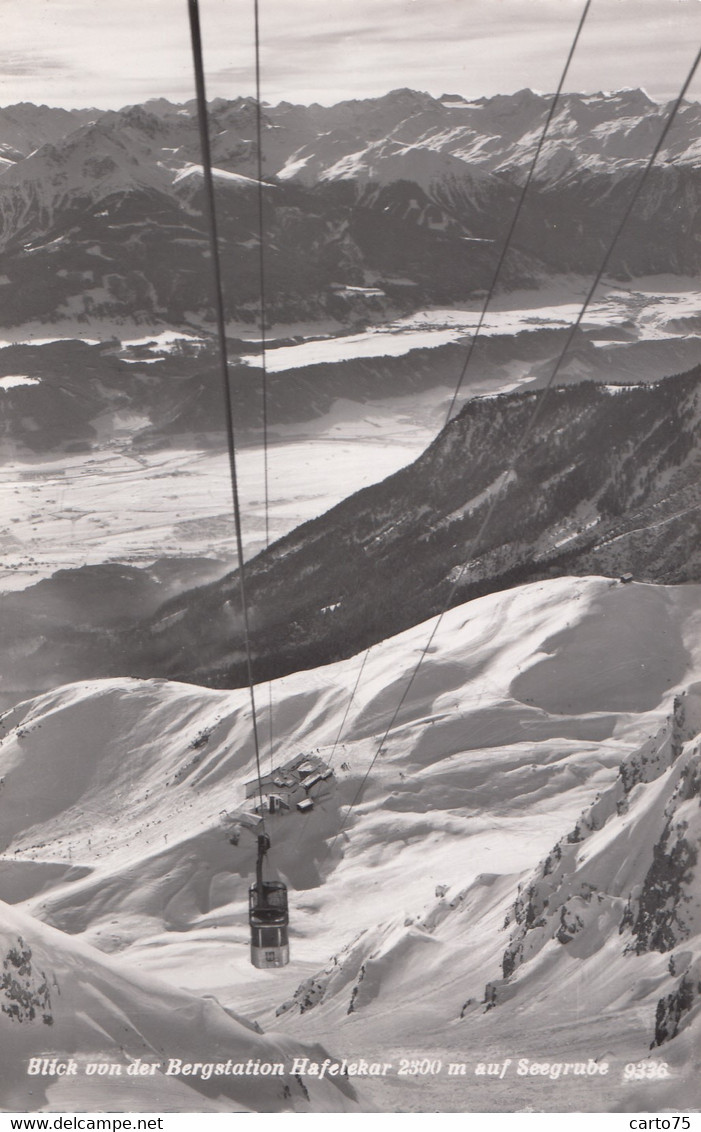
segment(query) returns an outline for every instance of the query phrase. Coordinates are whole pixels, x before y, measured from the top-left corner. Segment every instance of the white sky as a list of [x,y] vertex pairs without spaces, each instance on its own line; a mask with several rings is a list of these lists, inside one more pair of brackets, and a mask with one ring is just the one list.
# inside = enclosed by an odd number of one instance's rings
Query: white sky
[[[555,88],[584,0],[260,0],[262,93],[267,101],[324,102],[380,94],[403,85],[437,94],[454,91],[470,98],[524,88],[550,92]],[[23,100],[52,105],[115,107],[159,96],[182,102],[193,95],[186,0],[0,0],[0,25],[3,43],[0,71],[0,106]],[[675,97],[701,41],[701,0],[594,0],[567,85],[570,90],[607,90],[641,86],[655,99]],[[253,0],[200,0],[208,77],[208,97],[253,93]],[[701,98],[701,77],[697,77],[690,96]]]

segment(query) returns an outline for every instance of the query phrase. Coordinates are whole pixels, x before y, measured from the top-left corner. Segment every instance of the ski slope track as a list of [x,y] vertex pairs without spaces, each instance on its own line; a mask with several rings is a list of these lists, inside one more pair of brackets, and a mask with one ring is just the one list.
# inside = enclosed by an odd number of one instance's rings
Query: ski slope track
[[[313,790],[314,809],[303,816],[295,807],[269,817],[274,866],[290,886],[292,963],[282,971],[253,973],[248,963],[247,888],[254,867],[254,799],[245,796],[254,768],[248,695],[153,680],[116,679],[67,685],[15,707],[4,715],[0,762],[4,838],[0,865],[5,971],[30,947],[32,975],[23,976],[34,1019],[13,1017],[7,978],[0,985],[0,1023],[16,1040],[17,1066],[39,1047],[112,1062],[127,1057],[189,1056],[186,1018],[196,1017],[197,1055],[218,1062],[222,1047],[273,1061],[310,1042],[322,1042],[334,1057],[373,1056],[381,1062],[417,1055],[470,1064],[469,1078],[363,1080],[356,1097],[331,1085],[283,1098],[251,1077],[224,1090],[161,1075],[143,1084],[143,1107],[240,1104],[242,1111],[294,1110],[513,1111],[522,1108],[599,1111],[698,1107],[698,1036],[701,1014],[701,906],[698,871],[701,707],[700,586],[626,584],[599,577],[565,577],[489,595],[448,612],[354,807],[349,810],[427,638],[429,625],[422,624],[372,648],[350,708],[362,656],[273,682],[272,755],[264,748],[263,772],[303,752],[317,756],[334,771]],[[607,1072],[517,1074],[518,1061],[607,1067]],[[91,1104],[118,1103],[120,1081],[91,1082]],[[660,1079],[626,1080],[626,1064],[665,1065]],[[510,1059],[512,1068],[497,1080],[477,1076],[471,1066]],[[48,1086],[47,1105],[76,1107],[57,1081]],[[257,1020],[267,1034],[250,1032],[240,1016]],[[57,1012],[54,1027],[40,1021],[46,1009]]]

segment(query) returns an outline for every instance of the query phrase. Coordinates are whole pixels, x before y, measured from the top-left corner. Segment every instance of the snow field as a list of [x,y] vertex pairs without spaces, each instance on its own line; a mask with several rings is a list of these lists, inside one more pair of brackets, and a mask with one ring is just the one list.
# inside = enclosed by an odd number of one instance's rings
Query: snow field
[[[354,1111],[357,1107],[352,1089],[343,1082],[311,1082],[306,1095],[294,1077],[256,1074],[166,1075],[171,1057],[191,1064],[203,1049],[216,1064],[259,1063],[290,1066],[295,1056],[318,1056],[320,1046],[308,1047],[280,1035],[267,1036],[210,998],[199,998],[149,976],[144,976],[2,903],[1,945],[5,972],[11,971],[15,985],[3,984],[0,1027],[3,1037],[3,1070],[0,1093],[5,1111],[92,1111],[105,1105],[105,1084],[94,1067],[108,1064],[110,1106],[120,1111],[143,1107],[145,1111],[309,1111]],[[52,1060],[65,1072],[51,1073]],[[131,1075],[145,1064],[150,1072]]]
[[[325,1041],[336,1055],[391,1048],[517,1052],[529,1057],[610,1049],[629,1059],[648,1056],[656,1002],[676,984],[659,952],[632,955],[617,931],[630,890],[639,891],[689,750],[667,771],[671,701],[699,677],[698,586],[624,585],[600,578],[562,578],[492,595],[448,612],[380,755],[377,745],[428,636],[424,624],[372,648],[338,744],[339,730],[363,657],[286,677],[272,684],[274,751],[263,750],[263,769],[307,750],[331,762],[335,777],[318,793],[313,812],[269,817],[273,867],[290,885],[292,962],[283,972],[250,972],[245,898],[254,867],[254,823],[244,787],[255,775],[247,691],[220,692],[160,681],[107,680],[66,686],[11,710],[4,718],[0,771],[9,826],[0,868],[5,887],[27,912],[68,932],[67,948],[80,940],[116,957],[137,977],[163,979],[178,993],[215,994],[220,1002],[293,1034]],[[544,925],[526,931],[515,975],[504,983],[501,960],[517,926],[513,902],[530,875],[552,896]],[[650,767],[628,796],[628,813],[616,814],[622,760]],[[506,1079],[489,1103],[507,1106],[536,1086]],[[548,875],[536,870],[558,842],[564,846],[561,865]],[[567,946],[553,938],[564,910],[566,924],[582,920]],[[593,830],[571,846],[567,838],[586,813]],[[675,1070],[678,1087],[689,1090],[689,1061],[682,1058]],[[258,690],[262,734],[267,734],[266,689]],[[685,735],[699,730],[690,692]],[[609,1108],[621,1098],[618,1077],[606,1095]],[[590,1109],[602,1096],[584,1090],[580,1104]],[[633,696],[623,653],[636,665]],[[679,816],[696,827],[692,803]],[[446,1104],[465,1105],[465,1086]],[[555,1108],[558,1094],[552,1091],[539,1102]],[[557,660],[557,705],[553,703],[553,665]],[[485,1012],[485,993],[495,995],[496,1006]]]

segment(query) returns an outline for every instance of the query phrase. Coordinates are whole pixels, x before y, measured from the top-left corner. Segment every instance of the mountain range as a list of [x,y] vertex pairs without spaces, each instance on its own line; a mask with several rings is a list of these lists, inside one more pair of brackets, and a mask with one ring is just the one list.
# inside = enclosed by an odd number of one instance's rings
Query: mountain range
[[[333,316],[344,324],[425,303],[458,301],[488,285],[552,99],[529,91],[473,101],[397,89],[384,97],[325,106],[262,106],[263,205],[267,318],[276,323]],[[212,318],[195,107],[159,100],[117,112],[61,111],[24,104],[0,110],[3,301],[6,324],[98,318],[201,326]],[[611,94],[562,96],[551,126],[502,277],[505,286],[536,281],[551,273],[594,271],[669,113],[639,90]],[[699,267],[699,105],[682,106],[635,216],[611,259],[610,271],[620,278],[666,271],[691,274]],[[256,106],[251,99],[213,102],[210,112],[228,317],[250,326],[258,319],[260,304]]]

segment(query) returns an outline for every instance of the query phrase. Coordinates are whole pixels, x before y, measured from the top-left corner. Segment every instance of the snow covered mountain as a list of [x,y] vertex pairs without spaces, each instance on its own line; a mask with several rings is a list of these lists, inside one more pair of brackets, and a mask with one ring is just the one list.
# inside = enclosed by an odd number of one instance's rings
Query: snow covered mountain
[[[190,990],[169,992],[183,1004],[204,993],[301,1041],[323,1041],[337,1056],[428,1057],[445,1065],[437,1079],[362,1082],[360,1107],[476,1112],[530,1106],[558,1111],[698,1106],[698,764],[701,723],[698,586],[627,585],[600,578],[561,578],[527,585],[451,610],[417,674],[414,669],[431,626],[422,624],[347,661],[287,677],[272,686],[274,766],[311,751],[334,771],[312,790],[312,813],[284,810],[269,817],[275,864],[291,889],[292,963],[285,971],[252,975],[247,959],[246,894],[255,852],[247,785],[255,769],[247,693],[211,691],[158,681],[95,681],[64,687],[5,713],[0,749],[4,842],[0,863],[0,888],[21,912],[3,910],[8,949],[30,945],[35,976],[28,991],[38,1018],[20,1033],[19,1058],[32,1056],[49,1031],[39,1019],[47,988],[55,1007],[52,972],[74,1006],[67,968],[79,956],[104,996],[86,1011],[103,1027],[78,1048],[107,1051],[113,1000],[129,1015],[131,987],[148,987],[139,1038],[126,1037],[129,1056],[158,1059],[181,1038],[159,1029],[158,1010],[169,994],[151,976]],[[209,1002],[197,1025],[201,1053],[221,1026],[238,1049],[238,1024]],[[507,1062],[499,1079],[484,1081],[477,1065]],[[261,1101],[236,1091],[216,1100],[251,1107]],[[70,939],[30,924],[25,912],[61,929]],[[383,734],[412,673],[413,681],[391,730]],[[463,1064],[466,1072],[447,1077],[448,1063]],[[99,959],[86,945],[120,957]],[[256,1038],[265,1051],[280,1038]]]
[[59,141],[80,127],[102,116],[104,112],[96,109],[70,110],[55,107],[39,106],[29,103],[21,103],[0,108],[0,154],[0,164],[18,162],[46,144]]
[[[667,718],[623,758],[613,783],[599,792],[528,877],[520,881],[515,901],[503,876],[490,870],[466,885],[441,885],[420,915],[398,916],[362,933],[322,969],[303,981],[278,1012],[299,1020],[293,1028],[298,1032],[353,1025],[350,1016],[365,1015],[365,1029],[376,1025],[385,1040],[390,1038],[387,1014],[401,1002],[411,1015],[404,1023],[438,1037],[437,1014],[446,1026],[469,1028],[470,1042],[502,1045],[521,1031],[532,1036],[516,1071],[562,1079],[569,1106],[577,1076],[592,1075],[605,1095],[604,1075],[626,1056],[619,1044],[622,1031],[632,1038],[634,1017],[640,1029],[639,1061],[628,1064],[621,1077],[631,1085],[642,1080],[635,1104],[698,1105],[694,1069],[701,1016],[701,901],[698,869],[701,700],[698,682],[675,698]],[[515,682],[526,701],[554,706],[559,692],[569,691],[581,710],[588,693],[570,685],[574,669],[562,674],[557,647],[538,672],[526,673]],[[542,1043],[532,1040],[544,1027],[556,1029],[565,1049]],[[500,933],[508,935],[498,975],[493,943]],[[557,685],[542,696],[545,672],[558,672]],[[602,1106],[625,1107],[615,1091]],[[479,980],[490,967],[494,974],[480,990]],[[462,983],[445,974],[463,970]],[[580,638],[579,662],[587,651]],[[646,677],[638,671],[638,693]]]
[[[264,107],[263,154],[267,301],[272,322],[333,316],[352,324],[380,308],[405,311],[421,303],[461,300],[488,284],[551,101],[530,91],[470,102],[399,89],[381,98],[324,107]],[[211,318],[194,106],[176,107],[163,100],[114,113],[62,112],[22,107],[22,117],[45,144],[18,150],[17,107],[0,114],[0,142],[8,156],[0,172],[0,209],[8,323],[19,324],[35,317],[50,322],[71,316],[156,319],[183,325]],[[556,114],[503,277],[504,285],[531,282],[558,271],[589,272],[596,268],[669,112],[638,90],[609,95],[566,95]],[[698,267],[699,161],[699,105],[690,102],[681,109],[640,206],[610,264],[618,277],[657,272],[693,273]],[[211,115],[228,304],[232,318],[251,323],[256,317],[259,286],[255,103],[242,99],[213,103]]]
[[[319,139],[299,148],[278,174],[282,179],[300,179],[310,183],[342,179],[381,182],[399,179],[389,171],[405,160],[407,170],[420,158],[444,157],[444,170],[476,167],[485,173],[525,173],[533,159],[533,147],[550,108],[552,97],[525,89],[514,94],[467,101],[459,96],[436,99],[427,94],[403,89],[376,100],[343,104],[326,110],[310,108],[322,122]],[[613,171],[644,164],[653,148],[670,107],[657,105],[642,90],[628,90],[611,94],[563,95],[548,132],[541,165],[536,170],[538,180],[553,184],[582,172]],[[686,103],[661,159],[695,167],[698,163],[699,105]],[[423,168],[423,188],[429,188],[435,176],[429,163]],[[285,110],[281,107],[267,111],[273,121],[285,123]],[[404,178],[422,183],[420,178],[408,176]],[[368,144],[358,147],[359,138]]]
[[[605,284],[560,370],[563,383],[538,403],[588,274],[597,268],[668,112],[639,91],[562,97],[501,283],[563,286],[558,305],[508,309],[498,297],[477,346],[471,399],[416,462],[272,544],[247,567],[255,677],[275,684],[257,692],[266,772],[310,755],[331,772],[306,786],[299,775],[271,818],[274,864],[291,886],[292,965],[252,976],[247,955],[247,889],[254,868],[253,757],[249,696],[231,687],[245,681],[237,580],[218,559],[135,568],[114,560],[61,574],[0,600],[2,619],[0,768],[0,1025],[11,1053],[0,1091],[5,1107],[134,1107],[130,1067],[147,1059],[159,1064],[139,1082],[141,1107],[257,1111],[537,1108],[697,1105],[701,962],[698,856],[701,713],[699,467],[700,382],[698,294],[686,279],[653,300],[646,286]],[[17,462],[114,444],[133,463],[176,438],[197,450],[222,434],[222,404],[211,334],[212,303],[195,108],[160,100],[109,114],[22,106],[0,111],[0,296],[17,344],[0,344],[0,442]],[[450,395],[551,102],[531,91],[479,101],[400,90],[381,98],[324,107],[263,107],[266,298],[271,329],[268,422],[280,430],[339,405],[428,390]],[[245,98],[210,108],[238,425],[248,440],[260,425],[261,401],[256,338],[260,309],[256,104]],[[613,276],[699,271],[699,104],[685,104],[610,266]],[[451,1079],[368,1081],[356,1096],[345,1080],[163,1073],[167,1060],[324,1059],[326,1048],[342,1057],[403,1051],[462,1067]],[[66,1055],[77,1064],[65,1077],[25,1073],[28,1061]],[[52,508],[71,512],[84,483],[55,484]],[[427,617],[448,605],[429,650]],[[3,549],[17,544],[8,519],[0,533]],[[105,1079],[87,1065],[119,1064]],[[295,802],[309,794],[315,806],[303,816]],[[176,511],[179,488],[161,478]],[[518,437],[524,449],[507,475]]]

